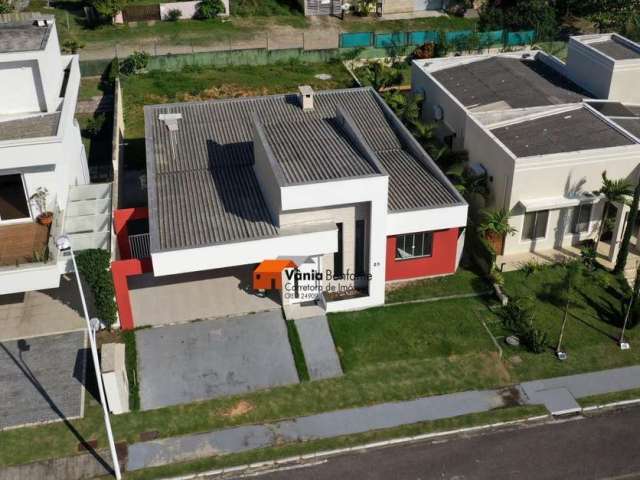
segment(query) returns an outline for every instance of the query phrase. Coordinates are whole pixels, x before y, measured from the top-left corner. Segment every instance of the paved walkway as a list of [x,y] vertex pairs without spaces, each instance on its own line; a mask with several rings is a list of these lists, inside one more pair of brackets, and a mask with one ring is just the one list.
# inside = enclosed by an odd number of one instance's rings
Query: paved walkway
[[[423,398],[411,401],[381,404],[373,406],[336,411],[269,424],[244,426],[200,434],[168,438],[130,445],[127,469],[134,470],[217,455],[235,453],[287,443],[359,433],[369,431],[487,411],[514,403],[513,389],[508,390],[473,391]],[[640,388],[640,366],[629,367],[523,383],[515,387],[521,395],[519,401],[523,404],[543,404],[553,412],[560,413],[577,398],[636,388]]]
[[312,380],[330,378],[340,376],[343,374],[338,356],[335,349],[335,345],[330,331],[326,315],[323,315],[314,317],[294,320],[298,332],[304,355],[309,374]]

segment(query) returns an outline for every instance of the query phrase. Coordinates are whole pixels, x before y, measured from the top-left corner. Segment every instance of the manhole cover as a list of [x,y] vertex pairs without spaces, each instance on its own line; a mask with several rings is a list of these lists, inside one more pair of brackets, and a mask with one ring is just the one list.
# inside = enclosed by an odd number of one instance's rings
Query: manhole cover
[[332,75],[328,74],[321,73],[321,74],[314,75],[316,79],[327,81],[332,79]]

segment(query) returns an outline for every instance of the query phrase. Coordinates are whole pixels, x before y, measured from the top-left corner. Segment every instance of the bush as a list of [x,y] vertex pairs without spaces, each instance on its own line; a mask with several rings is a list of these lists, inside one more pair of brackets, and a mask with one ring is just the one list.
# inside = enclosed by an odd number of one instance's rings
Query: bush
[[9,4],[8,2],[4,0],[0,0],[0,14],[7,14],[13,11],[13,5]]
[[65,53],[77,54],[78,50],[84,47],[84,44],[74,39],[70,39],[63,42],[62,43],[62,51]]
[[535,316],[534,309],[534,299],[527,297],[514,297],[503,309],[503,324],[506,329],[512,332],[519,337],[523,345],[532,353],[541,353],[545,350],[547,341],[547,333],[534,327]]
[[172,9],[167,12],[167,13],[165,17],[165,20],[172,21],[176,22],[175,21],[179,20],[182,16],[182,11],[178,9]]
[[112,89],[115,85],[115,81],[119,74],[119,62],[117,58],[113,58],[109,65],[105,71],[102,77],[103,82],[106,82]]
[[123,10],[127,3],[127,0],[91,0],[91,4],[102,17],[105,21],[109,20],[119,12]]
[[100,249],[90,249],[79,252],[76,257],[79,272],[92,290],[95,304],[96,313],[99,319],[109,328],[115,323],[117,316],[117,308],[115,300],[115,293],[112,276],[110,270],[110,256],[107,251]]
[[216,18],[220,14],[225,12],[225,7],[221,0],[203,0],[197,4],[196,9],[195,18],[204,20],[205,19],[209,19]]
[[120,65],[119,70],[121,74],[126,75],[130,75],[138,73],[143,70],[147,67],[150,56],[146,52],[142,51],[136,51],[126,58]]
[[588,271],[592,271],[596,268],[597,262],[597,253],[596,246],[594,241],[588,241],[581,247],[580,252],[581,261],[587,269]]
[[100,113],[90,118],[87,124],[83,130],[86,136],[93,138],[99,136],[105,124],[106,118],[105,113]]

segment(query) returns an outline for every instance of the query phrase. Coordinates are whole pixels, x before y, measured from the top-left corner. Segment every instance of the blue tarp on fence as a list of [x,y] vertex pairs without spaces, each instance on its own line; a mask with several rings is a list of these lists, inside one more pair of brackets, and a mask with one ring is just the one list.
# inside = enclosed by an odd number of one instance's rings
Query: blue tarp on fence
[[472,36],[474,32],[469,30],[464,30],[462,31],[453,31],[447,32],[445,37],[448,44],[454,44],[460,42],[465,42]]
[[403,46],[407,44],[407,36],[406,32],[396,32],[392,33],[383,33],[375,35],[375,48],[384,48],[396,46]]
[[439,33],[434,31],[418,31],[414,32],[408,32],[408,44],[415,45],[421,45],[428,42],[437,43],[439,42]]
[[503,43],[504,31],[500,29],[499,31],[479,32],[480,45],[494,45]]
[[357,32],[353,33],[340,33],[340,47],[343,48],[370,47],[373,46],[374,38],[374,32]]
[[505,43],[506,45],[511,46],[531,44],[535,41],[535,31],[522,31],[520,32],[508,32],[506,36]]

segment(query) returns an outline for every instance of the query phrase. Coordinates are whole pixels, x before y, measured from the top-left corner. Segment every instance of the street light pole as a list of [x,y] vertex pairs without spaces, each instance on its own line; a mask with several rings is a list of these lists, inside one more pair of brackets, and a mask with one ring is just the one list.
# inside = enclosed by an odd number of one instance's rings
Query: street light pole
[[62,235],[56,239],[56,244],[60,252],[69,250],[81,299],[86,325],[89,335],[91,352],[101,405],[103,409],[104,419],[110,449],[112,458],[114,472],[117,480],[121,480],[121,474],[110,421],[109,414],[105,397],[101,374],[96,342],[95,331],[89,316],[81,281],[70,239],[66,235]]

